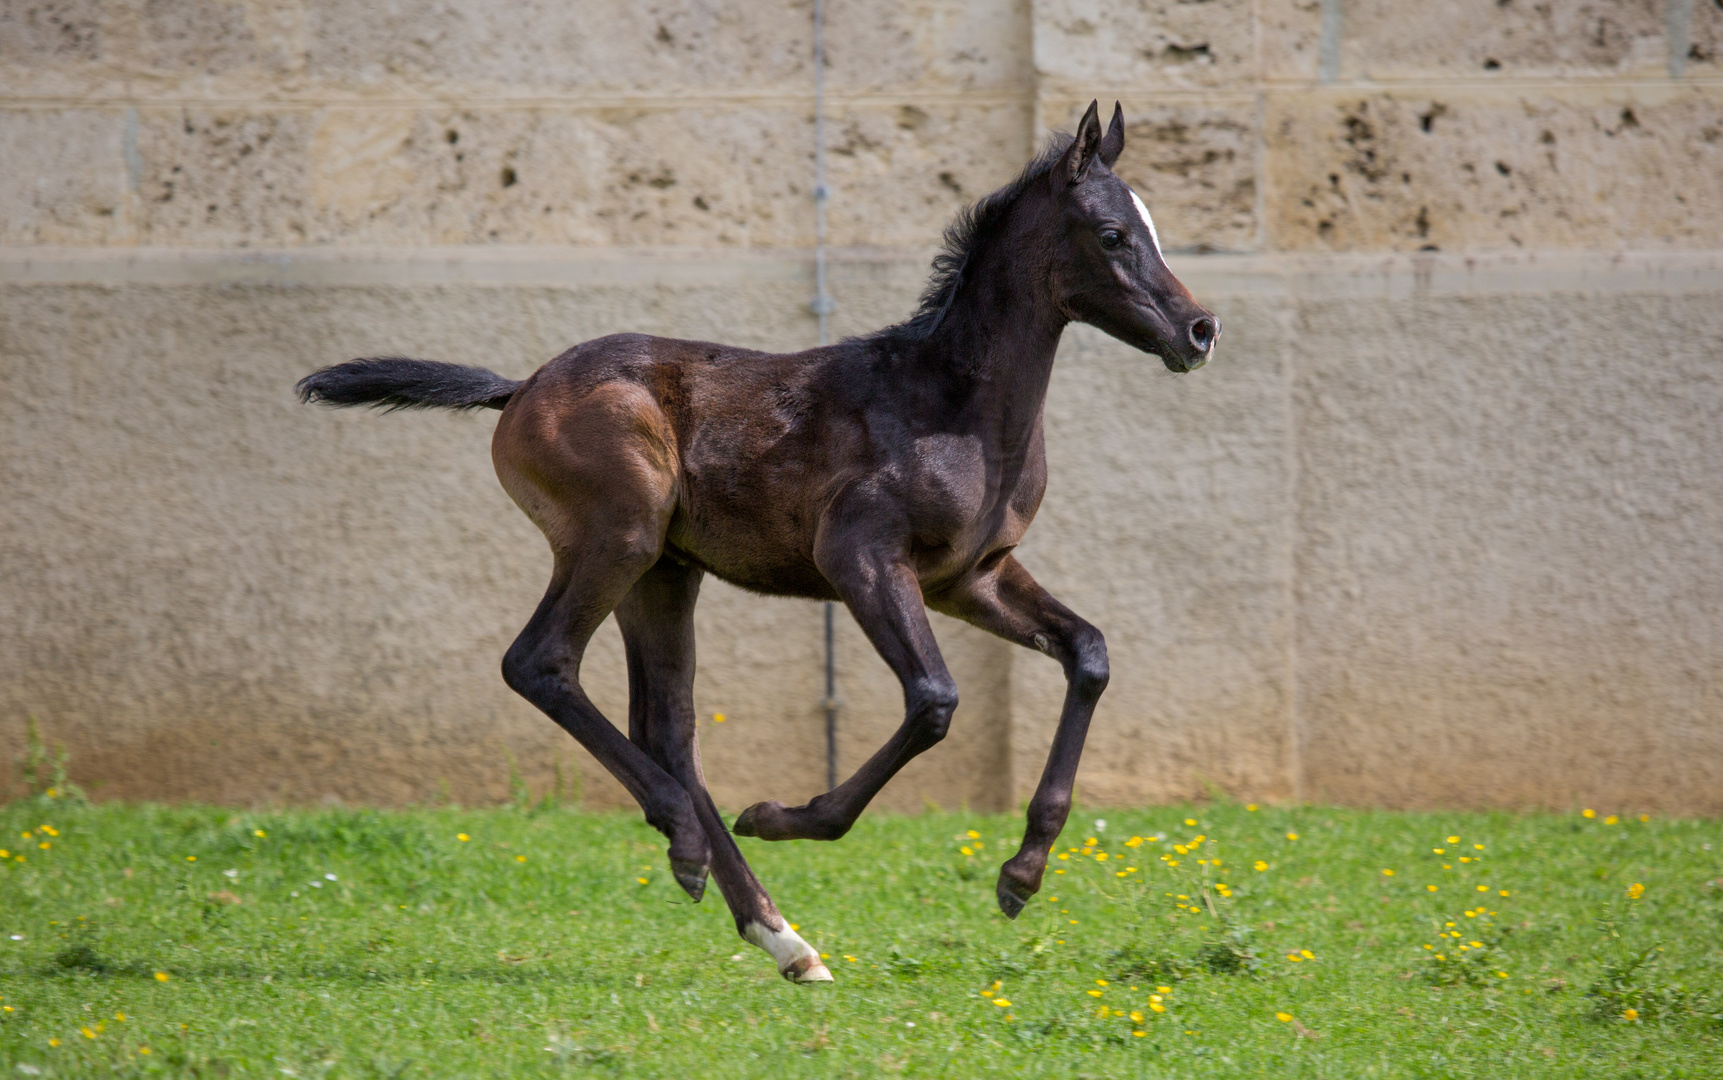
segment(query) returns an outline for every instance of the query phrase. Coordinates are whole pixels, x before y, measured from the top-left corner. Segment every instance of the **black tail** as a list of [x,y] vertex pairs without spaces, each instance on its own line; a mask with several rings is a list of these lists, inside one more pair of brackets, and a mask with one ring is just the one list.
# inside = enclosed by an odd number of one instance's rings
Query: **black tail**
[[301,402],[317,402],[340,407],[360,405],[381,406],[389,410],[421,408],[448,408],[462,410],[481,408],[502,409],[521,384],[484,369],[440,362],[394,357],[360,359],[327,367],[304,378],[296,385]]

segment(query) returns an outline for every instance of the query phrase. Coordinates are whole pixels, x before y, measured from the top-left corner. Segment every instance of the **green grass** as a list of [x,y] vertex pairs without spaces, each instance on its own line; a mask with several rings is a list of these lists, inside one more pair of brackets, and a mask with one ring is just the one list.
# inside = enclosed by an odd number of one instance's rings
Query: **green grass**
[[[996,866],[1020,828],[1017,815],[869,816],[838,845],[743,843],[751,861],[803,935],[830,956],[836,984],[798,988],[777,978],[765,954],[740,942],[718,896],[689,905],[665,870],[662,840],[631,815],[500,809],[246,811],[33,800],[0,807],[0,1006],[0,1076],[813,1076],[1720,1077],[1723,1062],[1723,822],[1504,814],[1425,814],[1230,805],[1119,810],[1075,814],[1043,893],[1015,923],[1000,916],[991,897]],[[1094,855],[1065,851],[1093,836],[1104,841]],[[1179,857],[1170,848],[1200,833],[1208,840]],[[1462,940],[1437,937],[1453,921]]]

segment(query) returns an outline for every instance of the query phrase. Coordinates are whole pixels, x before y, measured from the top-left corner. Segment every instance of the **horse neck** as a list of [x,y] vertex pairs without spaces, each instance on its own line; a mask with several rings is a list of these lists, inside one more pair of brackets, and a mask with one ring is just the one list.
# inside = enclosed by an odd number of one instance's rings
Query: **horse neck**
[[1016,245],[1000,245],[1001,250],[983,259],[973,272],[967,273],[949,310],[923,344],[923,370],[937,372],[959,396],[967,398],[968,412],[1013,442],[1026,442],[1040,419],[1055,354],[1066,320],[1046,295],[1045,276],[1036,267],[1009,257]]

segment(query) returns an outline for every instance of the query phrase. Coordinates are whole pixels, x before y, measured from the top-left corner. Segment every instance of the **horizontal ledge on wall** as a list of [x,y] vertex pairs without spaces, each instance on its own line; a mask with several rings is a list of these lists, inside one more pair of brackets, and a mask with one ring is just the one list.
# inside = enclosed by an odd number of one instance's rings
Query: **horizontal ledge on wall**
[[[679,248],[580,249],[537,246],[444,246],[408,248],[337,247],[268,250],[244,249],[0,247],[0,285],[82,284],[112,286],[248,285],[318,287],[349,286],[718,286],[747,283],[811,284],[814,275],[811,250],[717,251]],[[1283,297],[1293,299],[1368,299],[1562,293],[1723,293],[1723,250],[1674,252],[1586,252],[1306,254],[1168,254],[1171,268],[1198,295]],[[918,277],[926,273],[932,249],[838,248],[828,254],[835,273],[867,272]]]

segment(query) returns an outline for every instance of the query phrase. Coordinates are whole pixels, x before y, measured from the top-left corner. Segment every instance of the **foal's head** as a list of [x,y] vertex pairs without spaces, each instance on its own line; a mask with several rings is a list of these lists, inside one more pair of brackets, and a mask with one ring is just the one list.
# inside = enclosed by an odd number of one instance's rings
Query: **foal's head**
[[1090,324],[1145,352],[1157,354],[1174,373],[1193,370],[1208,362],[1220,330],[1219,318],[1199,304],[1171,272],[1163,258],[1153,220],[1141,199],[1111,170],[1125,146],[1122,110],[1117,104],[1109,129],[1102,135],[1096,103],[1091,103],[1069,148],[1054,163],[1049,176],[1053,212],[1042,223],[1056,233],[1051,248],[1053,300],[1070,318]]

